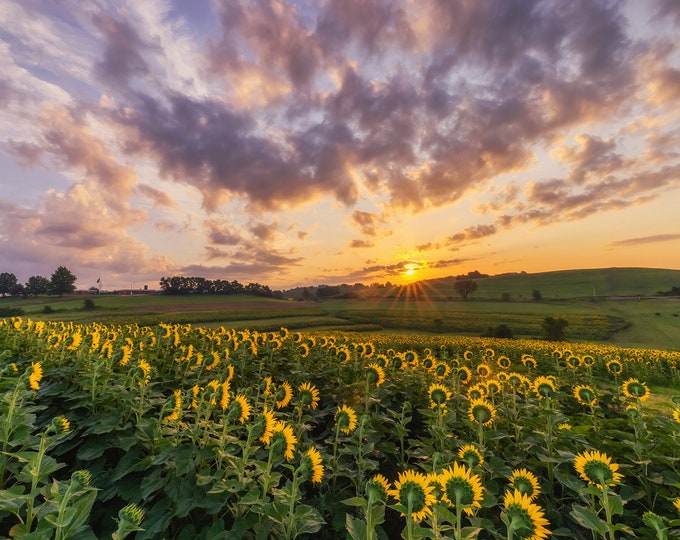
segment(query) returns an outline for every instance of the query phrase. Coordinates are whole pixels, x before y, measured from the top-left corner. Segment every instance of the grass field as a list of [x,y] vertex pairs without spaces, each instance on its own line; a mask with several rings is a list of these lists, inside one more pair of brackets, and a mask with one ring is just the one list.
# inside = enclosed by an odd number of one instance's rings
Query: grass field
[[[416,285],[393,297],[303,302],[244,296],[212,296],[116,295],[23,298],[0,298],[0,309],[21,308],[26,316],[39,320],[86,322],[94,321],[110,324],[136,323],[142,325],[153,325],[161,322],[272,330],[283,326],[296,330],[341,328],[346,331],[387,330],[429,332],[446,335],[478,335],[501,324],[508,325],[516,337],[540,338],[542,321],[548,316],[565,318],[568,322],[566,337],[571,341],[596,341],[624,346],[680,350],[680,299],[643,295],[668,290],[680,281],[680,271],[647,269],[606,269],[510,275],[478,279],[478,290],[469,301],[463,301],[454,293],[451,280],[437,280]],[[542,290],[544,301],[530,301],[532,289]],[[90,297],[95,303],[95,310],[83,311],[83,301]],[[583,294],[586,284],[595,284],[596,297]],[[509,301],[499,300],[504,291],[511,295]],[[384,295],[390,289],[377,289]]]

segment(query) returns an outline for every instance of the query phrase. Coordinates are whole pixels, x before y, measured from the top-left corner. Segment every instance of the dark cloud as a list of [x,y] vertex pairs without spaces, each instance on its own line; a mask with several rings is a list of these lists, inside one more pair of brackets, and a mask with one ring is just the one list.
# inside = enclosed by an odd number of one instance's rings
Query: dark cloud
[[654,0],[656,4],[657,10],[656,16],[657,20],[671,18],[676,26],[680,26],[680,3],[676,0]]
[[102,81],[114,87],[126,86],[131,78],[145,75],[149,72],[149,68],[143,56],[143,50],[148,46],[129,22],[115,18],[104,12],[93,15],[92,22],[104,37],[105,47],[103,59],[96,64],[95,69]]
[[676,240],[680,240],[680,234],[660,234],[641,237],[624,239],[611,242],[610,245],[615,247],[632,246],[643,244],[655,243],[672,241]]
[[603,177],[613,173],[627,165],[626,161],[621,154],[615,152],[616,144],[612,139],[604,139],[587,135],[583,135],[576,138],[581,148],[564,148],[560,153],[560,158],[573,165],[570,174],[570,180],[578,184],[582,183],[592,176]]
[[375,244],[373,242],[360,239],[355,239],[351,241],[350,246],[352,248],[369,248],[374,247]]
[[413,46],[416,37],[403,6],[390,0],[328,0],[318,17],[316,31],[329,54],[344,48],[353,43],[358,44],[361,51],[368,56],[383,53],[388,48],[398,47],[407,50]]
[[294,4],[257,0],[253,6],[235,2],[222,2],[219,6],[222,37],[211,45],[210,56],[211,66],[214,71],[223,74],[227,77],[237,74],[247,73],[253,69],[263,70],[270,77],[282,77],[291,82],[296,89],[308,89],[321,63],[322,55],[317,36],[306,27],[299,12]]
[[278,231],[278,223],[269,223],[259,222],[253,224],[249,227],[249,231],[260,241],[268,242],[275,239]]
[[210,243],[222,246],[235,246],[241,243],[243,239],[240,234],[234,231],[231,227],[227,227],[214,220],[206,220],[205,224],[207,231],[208,239]]
[[129,153],[147,153],[157,160],[162,176],[195,186],[203,195],[205,208],[215,210],[231,195],[245,196],[255,208],[273,210],[285,205],[297,205],[323,194],[331,194],[344,203],[351,204],[357,199],[357,189],[348,172],[347,147],[352,145],[352,132],[344,126],[320,124],[294,136],[285,147],[273,140],[256,134],[256,125],[253,119],[245,113],[235,112],[216,100],[197,100],[181,95],[169,96],[167,104],[150,96],[138,95],[137,109],[123,108],[114,114],[114,119],[126,128],[128,137],[126,149]]
[[478,225],[466,228],[464,231],[457,233],[447,238],[447,243],[451,244],[455,244],[472,241],[496,234],[498,232],[496,225]]

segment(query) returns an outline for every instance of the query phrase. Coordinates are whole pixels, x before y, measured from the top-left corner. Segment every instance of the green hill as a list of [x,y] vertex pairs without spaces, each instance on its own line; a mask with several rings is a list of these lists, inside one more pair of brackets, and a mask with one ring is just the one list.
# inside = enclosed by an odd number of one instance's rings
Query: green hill
[[[568,298],[650,296],[680,285],[680,270],[640,268],[606,268],[600,269],[567,270],[537,273],[517,273],[493,276],[475,279],[478,288],[471,297],[475,299],[501,299],[506,292],[512,300],[532,299],[533,290],[538,290],[544,299],[564,299]],[[454,288],[455,277],[448,277],[420,282],[416,286],[430,296],[441,297],[459,297]]]

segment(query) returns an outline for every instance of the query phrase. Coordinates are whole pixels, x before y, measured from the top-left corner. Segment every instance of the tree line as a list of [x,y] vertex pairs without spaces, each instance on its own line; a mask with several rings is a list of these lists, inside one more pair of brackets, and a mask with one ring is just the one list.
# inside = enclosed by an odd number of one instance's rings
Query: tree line
[[271,289],[268,286],[257,283],[249,283],[245,285],[235,280],[231,281],[219,279],[212,280],[201,277],[195,277],[176,276],[172,277],[162,277],[159,282],[162,294],[173,295],[204,294],[231,295],[242,294],[276,298],[282,298],[284,294],[280,291]]
[[60,266],[54,272],[49,279],[43,276],[31,276],[25,284],[19,283],[16,274],[5,272],[0,273],[0,295],[3,297],[8,296],[37,296],[42,294],[46,294],[62,296],[71,293],[75,291],[75,282],[77,278],[73,273],[64,266]]

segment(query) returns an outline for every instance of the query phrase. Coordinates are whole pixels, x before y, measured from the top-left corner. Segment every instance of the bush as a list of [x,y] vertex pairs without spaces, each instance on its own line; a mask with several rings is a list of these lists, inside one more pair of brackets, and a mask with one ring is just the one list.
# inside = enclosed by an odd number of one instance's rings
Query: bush
[[95,305],[94,301],[90,298],[86,298],[83,302],[83,308],[81,308],[85,311],[89,311],[94,310],[96,306]]
[[561,341],[565,340],[565,333],[568,323],[564,318],[545,317],[542,327],[544,334],[544,338],[551,341]]
[[47,305],[45,305],[42,310],[42,313],[47,314],[51,314],[55,312],[55,311],[51,306]]
[[0,308],[0,317],[9,317],[20,316],[24,315],[25,312],[24,312],[23,308],[14,307],[8,307],[4,308]]

